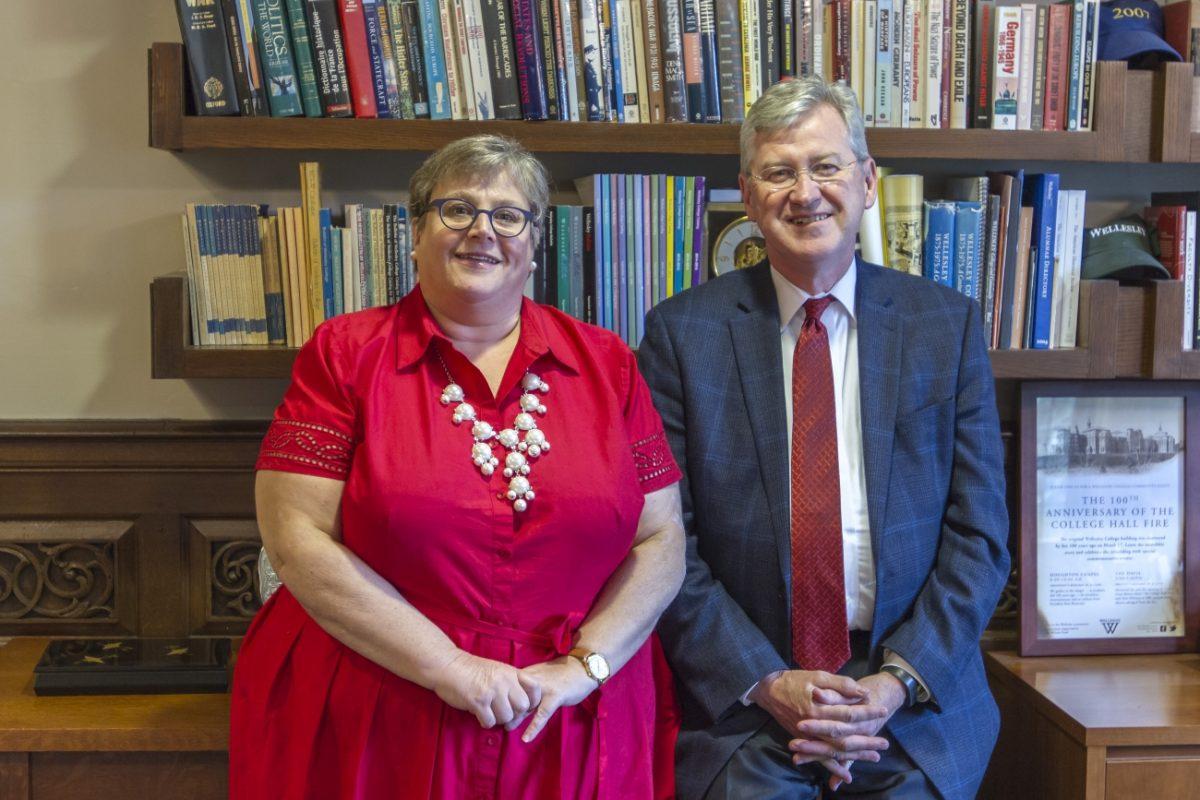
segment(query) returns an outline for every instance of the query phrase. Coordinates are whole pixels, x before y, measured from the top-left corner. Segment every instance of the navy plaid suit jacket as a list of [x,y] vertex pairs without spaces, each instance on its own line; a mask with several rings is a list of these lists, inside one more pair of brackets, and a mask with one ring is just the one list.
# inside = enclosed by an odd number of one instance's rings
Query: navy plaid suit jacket
[[[871,667],[877,667],[886,646],[914,665],[936,702],[898,711],[887,728],[946,798],[970,798],[976,793],[998,733],[999,715],[987,684],[978,643],[1009,573],[1002,451],[992,378],[977,304],[951,289],[860,261],[855,285],[866,485],[877,588],[871,644]],[[638,357],[684,477],[681,486],[687,542],[687,574],[682,590],[660,621],[658,629],[677,681],[684,720],[677,751],[677,785],[680,798],[700,798],[734,750],[769,718],[759,707],[742,707],[738,698],[762,676],[790,665],[789,434],[785,417],[778,306],[767,264],[723,276],[661,303],[649,313]]]

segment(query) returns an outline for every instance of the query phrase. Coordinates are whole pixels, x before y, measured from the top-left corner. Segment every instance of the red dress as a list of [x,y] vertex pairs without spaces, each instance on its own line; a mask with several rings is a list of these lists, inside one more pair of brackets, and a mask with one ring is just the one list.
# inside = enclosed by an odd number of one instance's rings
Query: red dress
[[[614,335],[525,300],[518,340],[495,401],[481,373],[444,338],[417,288],[395,306],[337,317],[321,325],[297,357],[290,386],[264,441],[256,467],[343,479],[342,541],[464,650],[521,667],[561,656],[607,580],[629,553],[646,493],[668,486],[681,477],[632,354]],[[559,710],[534,743],[520,742],[520,731],[483,730],[471,714],[448,707],[433,693],[369,661],[328,635],[283,587],[258,612],[240,650],[233,688],[230,765],[232,798],[650,798],[670,795],[674,698],[654,638],[583,704]],[[536,421],[552,447],[531,466],[535,498],[520,514],[504,496],[503,458],[494,476],[484,477],[472,463],[470,423],[455,426],[438,398],[448,381],[439,353],[480,417],[498,430],[512,426],[527,368],[548,383],[547,414]]]

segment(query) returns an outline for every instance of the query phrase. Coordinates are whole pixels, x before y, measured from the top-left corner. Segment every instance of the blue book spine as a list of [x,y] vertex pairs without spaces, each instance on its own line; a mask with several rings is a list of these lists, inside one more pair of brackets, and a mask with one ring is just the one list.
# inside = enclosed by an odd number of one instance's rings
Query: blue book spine
[[924,232],[923,272],[925,276],[936,283],[950,287],[954,287],[954,271],[953,267],[955,224],[955,209],[953,203],[945,201],[925,201],[924,206]]
[[644,245],[648,232],[645,227],[643,216],[647,199],[642,191],[643,181],[641,175],[633,175],[632,180],[633,206],[631,215],[633,222],[632,229],[634,233],[632,240],[632,263],[633,295],[631,305],[631,342],[635,345],[640,342],[644,319],[646,298],[645,285],[647,274],[647,268],[644,251]]
[[980,259],[984,217],[982,203],[961,201],[955,203],[955,243],[954,260],[955,288],[968,297],[978,302],[980,298]]
[[[250,284],[257,291],[262,285],[262,245],[258,225],[258,207],[253,205],[241,205],[240,210],[240,226],[243,234],[247,259],[247,269],[253,274]],[[256,301],[253,307],[254,316],[250,319],[251,329],[255,336],[255,343],[266,344],[265,334],[267,330],[268,323],[265,311],[265,292],[264,295],[264,308],[260,317]]]
[[626,243],[628,228],[627,212],[626,175],[622,174],[616,176],[615,194],[616,198],[615,233],[614,237],[615,245],[615,311],[618,335],[628,343],[628,278],[629,264],[626,255]]
[[379,16],[380,12],[377,0],[361,0],[364,17],[373,91],[375,96],[378,118],[391,118],[392,114],[390,109],[385,71],[381,28]]
[[333,278],[334,310],[336,315],[344,314],[346,310],[344,290],[344,267],[342,249],[342,239],[343,229],[336,227],[330,227],[330,244]]
[[223,205],[221,222],[225,239],[225,251],[229,257],[231,270],[230,275],[230,286],[233,292],[233,313],[234,327],[239,339],[239,343],[247,343],[250,330],[250,321],[244,304],[241,300],[244,281],[245,250],[239,228],[238,211],[235,206]]
[[236,306],[231,303],[233,296],[233,282],[234,275],[230,268],[234,255],[228,232],[227,213],[224,205],[211,205],[213,235],[216,255],[219,266],[218,271],[221,303],[218,307],[221,333],[226,337],[225,344],[238,344],[240,340],[240,328],[236,314]]
[[615,121],[624,121],[624,95],[622,79],[622,64],[620,58],[620,51],[617,9],[618,0],[607,0],[609,8],[609,49],[611,65],[612,79],[610,85],[610,107],[615,112]]
[[668,238],[667,234],[668,216],[667,211],[668,183],[666,174],[657,175],[659,203],[658,208],[658,220],[656,231],[659,241],[659,257],[656,267],[658,274],[659,293],[656,302],[661,302],[667,295],[668,290],[667,286],[668,274],[667,266],[669,257],[667,250]]
[[720,76],[718,62],[718,51],[713,4],[702,1],[699,11],[699,21],[702,76],[704,92],[704,122],[713,123],[721,123],[720,88]]
[[397,217],[397,233],[399,292],[399,298],[404,297],[411,289],[411,276],[407,210],[403,205],[398,205],[396,213]]
[[422,39],[422,46],[428,90],[430,119],[451,119],[449,96],[446,79],[443,43],[439,11],[434,0],[419,0],[418,10]]
[[215,250],[213,245],[209,221],[209,207],[204,204],[195,204],[195,210],[197,247],[201,258],[201,268],[202,284],[200,288],[204,294],[206,313],[204,323],[206,332],[214,344],[221,343],[219,337],[221,332],[217,315],[217,304],[215,272],[214,273]]
[[647,265],[649,276],[649,291],[647,295],[647,309],[651,308],[661,300],[662,285],[658,267],[661,257],[661,241],[660,208],[662,204],[662,196],[660,192],[659,175],[649,175],[648,180],[650,188],[649,193],[649,212],[650,226],[648,231],[649,249],[649,259]]
[[676,176],[674,182],[675,191],[674,204],[674,256],[673,293],[677,294],[683,291],[684,285],[684,270],[689,267],[684,262],[685,247],[684,238],[689,222],[686,218],[686,179],[681,176]]
[[1031,335],[1030,347],[1034,349],[1048,349],[1050,345],[1051,317],[1054,277],[1054,256],[1058,199],[1060,179],[1057,173],[1042,173],[1029,176],[1025,186],[1025,197],[1022,204],[1033,208],[1030,260],[1034,282],[1031,293],[1032,302],[1030,312],[1032,316],[1030,325]]
[[333,280],[331,233],[331,213],[329,209],[321,209],[319,213],[319,219],[321,243],[321,253],[322,293],[324,315],[327,320],[336,315],[335,306]]

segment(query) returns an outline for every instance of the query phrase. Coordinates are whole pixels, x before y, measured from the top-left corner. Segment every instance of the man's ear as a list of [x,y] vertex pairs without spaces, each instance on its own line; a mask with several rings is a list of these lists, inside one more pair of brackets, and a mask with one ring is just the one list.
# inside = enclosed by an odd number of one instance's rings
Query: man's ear
[[872,208],[878,199],[879,179],[876,165],[873,159],[869,157],[863,162],[864,174],[864,178],[866,182],[866,192],[864,208]]
[[743,204],[747,217],[757,223],[757,208],[753,206],[752,184],[746,175],[739,172],[738,177],[738,182]]

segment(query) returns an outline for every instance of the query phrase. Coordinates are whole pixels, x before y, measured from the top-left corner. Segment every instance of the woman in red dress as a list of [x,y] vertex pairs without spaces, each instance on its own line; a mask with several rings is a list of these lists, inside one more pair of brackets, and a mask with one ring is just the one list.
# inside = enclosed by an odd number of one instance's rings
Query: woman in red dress
[[297,357],[291,384],[261,447],[256,487],[259,524],[266,550],[284,585],[258,613],[240,650],[233,690],[230,766],[232,798],[646,798],[670,795],[673,697],[650,631],[682,582],[684,567],[678,471],[632,354],[614,335],[522,297],[549,194],[543,165],[512,140],[480,135],[447,145],[418,168],[410,185],[414,255],[421,284],[398,304],[333,318],[319,327]]

